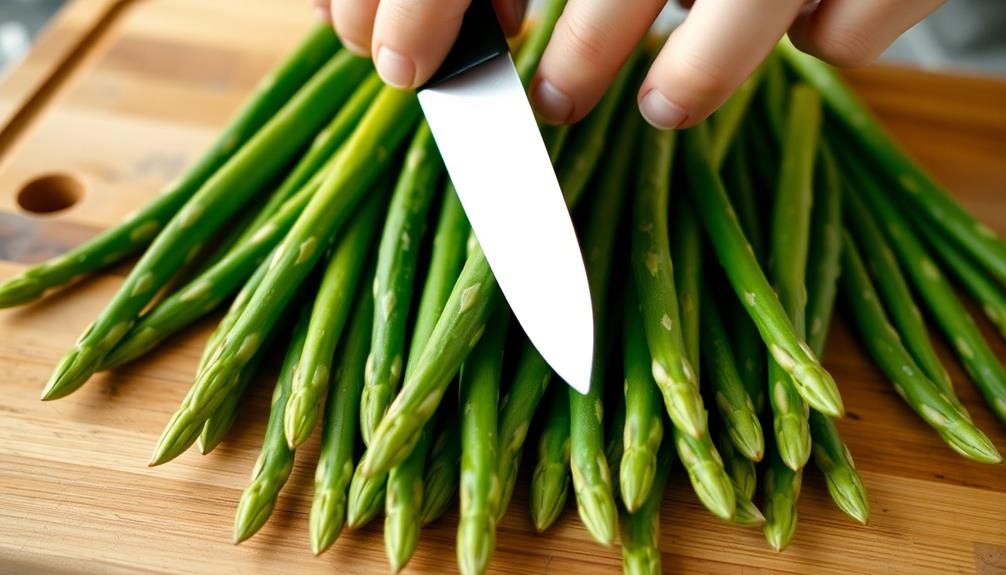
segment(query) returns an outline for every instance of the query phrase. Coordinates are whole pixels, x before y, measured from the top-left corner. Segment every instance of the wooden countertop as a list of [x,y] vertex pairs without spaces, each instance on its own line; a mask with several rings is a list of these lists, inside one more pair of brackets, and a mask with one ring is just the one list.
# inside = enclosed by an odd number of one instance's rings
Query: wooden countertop
[[[386,573],[380,520],[358,532],[345,532],[334,548],[318,559],[311,555],[306,534],[317,439],[299,452],[295,470],[268,525],[240,547],[229,543],[234,510],[257,453],[272,388],[267,378],[251,391],[245,414],[224,444],[207,457],[192,451],[169,465],[150,470],[145,466],[159,433],[188,388],[208,325],[179,336],[145,362],[96,377],[69,399],[43,404],[37,398],[54,364],[115,291],[125,270],[119,268],[33,306],[0,312],[0,573]],[[311,22],[308,9],[290,0],[147,0],[143,1],[77,0],[67,6],[27,60],[0,84],[0,278],[11,276],[27,264],[66,249],[142,205],[205,146],[258,79],[296,44]],[[661,544],[665,571],[683,573],[1006,573],[1006,468],[970,463],[950,451],[892,391],[838,317],[824,361],[841,386],[849,414],[839,424],[868,489],[872,515],[869,527],[856,526],[832,505],[819,472],[808,471],[800,503],[800,523],[793,545],[780,555],[766,547],[759,531],[721,524],[701,507],[680,470],[673,477],[663,506]],[[848,75],[854,86],[901,144],[986,223],[1006,237],[1006,82],[871,67]],[[621,551],[593,544],[570,505],[557,525],[543,536],[534,533],[528,514],[525,476],[499,529],[493,573],[619,572]],[[86,183],[84,198],[70,209],[48,217],[29,216],[17,207],[17,192],[31,179],[53,171],[74,174]],[[455,514],[424,530],[410,572],[454,572]],[[968,409],[1001,450],[1006,450],[1006,427],[996,421],[949,353],[946,362]],[[1006,344],[980,319],[998,355],[1006,360]]]

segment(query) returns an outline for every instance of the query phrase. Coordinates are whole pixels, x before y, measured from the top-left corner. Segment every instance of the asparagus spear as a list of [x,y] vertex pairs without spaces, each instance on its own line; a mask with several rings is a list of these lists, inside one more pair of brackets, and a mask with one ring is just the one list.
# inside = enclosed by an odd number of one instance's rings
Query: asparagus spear
[[706,301],[701,306],[702,361],[712,387],[717,408],[727,436],[732,444],[744,457],[753,461],[761,461],[764,449],[764,440],[757,412],[741,381],[726,330],[715,303]]
[[864,341],[875,360],[891,380],[895,390],[944,440],[950,447],[965,457],[984,463],[999,463],[1002,459],[995,447],[984,434],[971,423],[946,397],[935,383],[928,379],[905,349],[896,331],[888,320],[864,265],[850,236],[845,234],[843,245],[843,283],[844,293]]
[[425,526],[439,518],[447,511],[457,491],[460,477],[461,439],[457,409],[447,411],[447,416],[432,445],[423,476],[424,496],[420,511],[420,524]]
[[674,450],[671,442],[664,442],[659,449],[655,475],[652,487],[643,504],[634,512],[621,514],[621,530],[623,573],[632,574],[661,574],[661,556],[659,547],[660,513],[665,487],[674,458]]
[[763,533],[770,546],[777,551],[783,551],[792,540],[797,524],[797,512],[796,505],[802,485],[802,469],[795,471],[786,465],[772,444],[767,451],[767,465],[763,478],[764,492],[763,499],[764,516]]
[[816,466],[825,477],[829,493],[836,504],[842,511],[863,525],[867,524],[869,515],[869,506],[864,485],[856,469],[851,453],[840,437],[833,421],[813,410],[810,416],[810,426],[813,439],[813,458]]
[[641,175],[638,182],[632,229],[632,266],[648,345],[652,359],[651,371],[664,399],[665,407],[675,427],[696,438],[702,437],[706,430],[706,416],[692,365],[688,362],[684,349],[685,344],[681,326],[667,227],[668,202],[675,132],[646,127],[643,134]]
[[378,270],[374,286],[376,304],[371,348],[361,406],[361,432],[365,443],[369,444],[371,434],[386,410],[398,386],[402,370],[406,327],[420,242],[427,213],[443,168],[429,125],[422,122],[413,139],[406,157],[404,169],[394,192],[382,235],[378,257]]
[[985,315],[996,327],[1002,336],[1006,338],[1006,297],[1001,286],[983,272],[966,252],[942,235],[938,228],[922,218],[917,218],[915,221],[930,247],[936,252],[940,259],[981,306]]
[[226,436],[233,424],[237,419],[240,403],[245,391],[258,374],[261,363],[267,354],[260,352],[253,357],[239,375],[239,382],[236,391],[229,396],[207,420],[197,441],[198,448],[203,455],[208,454],[219,445]]
[[929,379],[939,385],[949,399],[963,409],[957,398],[951,379],[937,354],[929,337],[928,329],[896,256],[887,238],[867,206],[856,193],[846,193],[845,198],[845,223],[854,234],[861,239],[863,258],[874,279],[889,317],[899,333],[904,345]]
[[716,111],[710,132],[710,160],[715,170],[719,171],[725,160],[729,150],[741,128],[742,121],[749,111],[752,100],[760,85],[766,66],[759,66],[734,92],[726,102]]
[[[152,201],[133,216],[64,254],[32,267],[0,284],[0,307],[10,307],[30,302],[42,296],[46,290],[58,287],[116,263],[148,245],[187,201],[256,134],[339,48],[339,42],[329,26],[317,25],[292,54],[260,82],[259,86],[200,159],[169,185]],[[328,95],[336,106],[341,92],[337,89]]]
[[[200,247],[243,205],[285,165],[301,144],[308,140],[348,94],[349,88],[368,69],[366,61],[344,52],[337,56],[317,73],[278,114],[274,117],[190,198],[184,207],[168,223],[134,267],[114,298],[68,354],[58,364],[42,395],[44,400],[58,399],[78,389],[103,363],[107,355],[134,324],[140,313],[155,296],[158,290],[185,262],[191,252]],[[275,142],[283,142],[282,146],[274,146]]]
[[503,365],[506,328],[510,317],[509,309],[502,305],[487,326],[487,332],[466,360],[459,379],[459,406],[461,413],[461,451],[460,516],[457,533],[457,558],[461,573],[485,573],[492,556],[496,538],[496,522],[501,488],[496,468],[497,452],[497,422],[500,378]]
[[330,239],[343,225],[367,188],[388,163],[418,114],[414,95],[385,88],[338,155],[324,182],[277,250],[263,279],[240,318],[229,332],[165,430],[152,461],[159,464],[171,459],[190,445],[203,422],[233,387],[235,376],[259,346],[262,333],[267,332],[280,314],[296,288],[317,261]]
[[705,129],[701,124],[686,134],[684,147],[690,196],[708,237],[736,293],[755,322],[774,359],[792,376],[802,397],[815,408],[829,416],[840,416],[843,411],[841,398],[832,378],[821,366],[817,358],[797,334],[778,298],[762,272],[743,233],[717,174],[711,170],[707,158]]
[[799,51],[785,38],[780,44],[782,53],[791,66],[804,80],[817,88],[836,119],[846,128],[845,134],[855,140],[884,172],[900,193],[899,198],[920,210],[929,220],[969,253],[1001,283],[1006,283],[1006,246],[996,233],[969,214],[938,184],[919,166],[895,144],[833,69],[813,57]]
[[[755,462],[739,453],[734,446],[728,433],[720,432],[717,443],[718,451],[724,462],[724,468],[739,493],[744,498],[749,499],[754,496],[757,481],[756,476]],[[741,498],[735,498],[738,502]]]
[[[346,513],[346,500],[347,488],[353,468],[353,452],[357,435],[356,423],[372,319],[373,298],[369,290],[361,289],[356,297],[356,305],[345,336],[341,338],[336,354],[335,370],[325,406],[320,451],[315,473],[314,492],[309,519],[309,533],[312,551],[316,556],[329,548],[341,533]],[[283,430],[282,442],[286,443],[286,436]]]
[[532,475],[530,491],[530,511],[533,522],[537,531],[542,532],[552,525],[562,512],[567,498],[570,479],[571,444],[570,437],[570,406],[565,389],[554,387],[550,391],[538,441],[537,462]]
[[789,89],[786,72],[781,50],[776,46],[762,64],[765,75],[763,97],[763,106],[765,114],[760,116],[766,121],[767,133],[777,144],[781,143],[786,125],[786,112],[789,103],[788,99]]
[[390,471],[386,483],[384,534],[385,551],[393,572],[400,572],[407,564],[415,551],[418,541],[420,522],[419,515],[424,495],[423,474],[426,459],[432,440],[432,430],[429,424],[423,428],[416,448],[404,462]]
[[[608,427],[605,432],[606,445],[605,450],[605,457],[609,466],[609,475],[613,477],[620,474],[621,462],[624,455],[624,433],[626,417],[626,408],[623,391],[617,394],[615,404],[615,409],[608,423]],[[617,499],[621,498],[620,489],[620,482],[613,482],[612,488],[613,496]]]
[[366,200],[343,235],[337,242],[325,268],[311,314],[311,325],[300,363],[294,377],[293,385],[284,420],[284,431],[291,449],[298,447],[310,436],[321,413],[323,399],[327,392],[335,349],[347,320],[354,295],[357,291],[384,204],[380,194],[376,194]]
[[857,196],[868,203],[871,212],[884,222],[884,231],[915,287],[953,347],[968,373],[982,392],[991,408],[1002,421],[1006,421],[1006,371],[978,330],[969,314],[960,303],[952,287],[932,260],[922,243],[915,235],[905,218],[858,163],[850,161],[842,163],[852,173],[859,188]]
[[[770,237],[771,275],[777,294],[793,325],[798,337],[805,338],[806,325],[805,312],[805,281],[815,163],[821,124],[820,98],[811,87],[798,83],[791,90],[789,96],[790,106],[787,119],[778,187],[774,205]],[[811,441],[808,421],[809,411],[793,381],[776,361],[770,361],[768,367],[769,389],[769,403],[772,409],[775,441],[780,456],[789,467],[795,470],[802,468],[810,457]]]
[[674,264],[674,282],[678,298],[684,346],[698,386],[700,379],[700,316],[703,268],[702,255],[702,233],[690,204],[686,199],[676,205],[671,214],[671,227],[673,231],[670,248]]
[[[439,320],[416,365],[414,375],[407,375],[401,390],[378,427],[363,460],[366,475],[375,475],[400,463],[411,450],[421,427],[435,410],[448,384],[459,368],[471,345],[477,341],[488,317],[502,298],[491,270],[482,251],[477,249],[470,255]],[[618,75],[599,105],[578,127],[559,167],[558,177],[568,206],[573,207],[589,181],[589,173],[605,148],[608,128],[629,76],[627,67]]]
[[632,293],[633,289],[631,285],[626,294],[623,341],[624,347],[624,445],[619,472],[621,499],[628,513],[636,513],[650,500],[649,496],[660,470],[658,454],[664,434],[660,394],[650,371],[651,361],[647,347],[637,298]]
[[278,494],[288,479],[293,467],[294,453],[286,444],[282,432],[282,413],[289,395],[295,370],[303,349],[308,330],[308,313],[302,313],[288,345],[283,364],[272,398],[272,406],[260,453],[252,473],[252,479],[241,495],[234,523],[234,542],[239,543],[254,535],[265,523],[273,511]]

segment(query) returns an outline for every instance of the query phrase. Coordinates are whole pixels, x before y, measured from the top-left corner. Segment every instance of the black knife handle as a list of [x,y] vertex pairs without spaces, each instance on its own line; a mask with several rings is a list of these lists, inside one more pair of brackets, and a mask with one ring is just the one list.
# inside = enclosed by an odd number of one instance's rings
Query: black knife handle
[[425,84],[419,88],[420,90],[428,88],[455,76],[508,51],[508,46],[490,0],[473,0],[465,13],[460,31],[455,43],[441,66]]

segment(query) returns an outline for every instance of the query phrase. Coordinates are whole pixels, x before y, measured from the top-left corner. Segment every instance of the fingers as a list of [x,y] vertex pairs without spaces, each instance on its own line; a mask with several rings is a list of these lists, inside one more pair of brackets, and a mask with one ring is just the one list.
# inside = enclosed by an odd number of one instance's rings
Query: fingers
[[685,20],[671,35],[658,55],[640,89],[638,97],[641,114],[654,126],[665,129],[691,127],[706,118],[744,81],[767,55],[793,21],[803,4],[803,0],[697,0]]
[[532,97],[539,116],[546,122],[556,124],[576,121],[583,117],[598,101],[624,62],[661,10],[666,0],[640,0],[629,2],[586,0],[570,0],[557,23],[532,85]]
[[823,0],[812,10],[798,18],[788,34],[796,46],[806,52],[839,66],[860,66],[872,61],[900,35],[942,4],[944,0]]
[[378,8],[378,0],[330,0],[330,15],[336,32],[347,49],[361,56],[369,56],[375,16]]
[[330,0],[309,0],[309,3],[312,7],[317,18],[322,21],[327,22],[331,22]]

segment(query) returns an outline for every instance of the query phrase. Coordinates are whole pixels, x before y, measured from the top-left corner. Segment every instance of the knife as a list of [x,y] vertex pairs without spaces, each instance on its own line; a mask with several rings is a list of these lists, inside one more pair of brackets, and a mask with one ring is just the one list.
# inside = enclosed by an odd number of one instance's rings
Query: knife
[[594,339],[593,310],[584,262],[572,221],[534,116],[490,0],[473,0],[463,19],[458,38],[441,67],[418,92],[418,98],[467,217],[506,300],[531,343],[560,378],[583,394],[590,386]]

